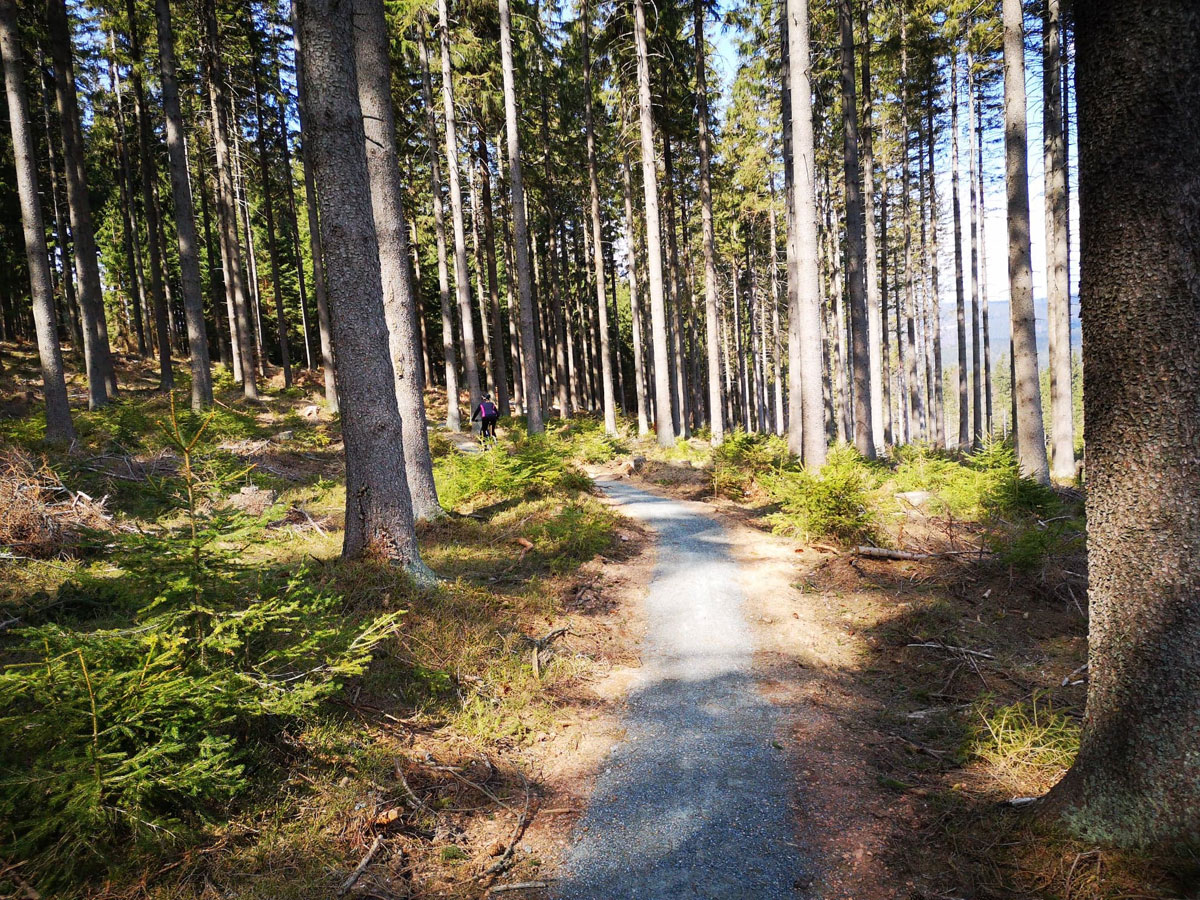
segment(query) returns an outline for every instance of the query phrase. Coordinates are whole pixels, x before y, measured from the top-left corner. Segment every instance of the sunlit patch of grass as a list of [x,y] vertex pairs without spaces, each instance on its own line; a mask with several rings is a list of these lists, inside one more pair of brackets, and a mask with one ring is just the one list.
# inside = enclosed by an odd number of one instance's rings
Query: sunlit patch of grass
[[979,721],[970,744],[970,755],[985,763],[987,775],[1008,789],[1028,795],[1038,795],[1049,789],[1065,772],[1079,749],[1080,727],[1076,719],[1055,708],[1050,700],[1036,696],[1030,701],[1024,701],[987,711],[981,707],[977,712]]

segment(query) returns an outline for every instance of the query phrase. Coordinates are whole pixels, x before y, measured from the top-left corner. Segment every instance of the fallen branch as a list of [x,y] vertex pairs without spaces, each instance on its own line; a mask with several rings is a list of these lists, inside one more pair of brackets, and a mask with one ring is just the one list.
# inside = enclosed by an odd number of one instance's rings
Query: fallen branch
[[870,558],[895,561],[919,561],[960,556],[982,556],[985,552],[982,548],[976,549],[943,551],[935,553],[930,553],[869,546],[858,546],[853,549],[854,555]]
[[1075,681],[1076,676],[1086,673],[1089,669],[1089,663],[1085,663],[1074,670],[1061,681],[1061,686],[1065,687],[1074,684],[1082,683],[1082,678],[1079,682]]
[[366,870],[382,845],[384,836],[377,834],[366,854],[346,880],[342,883],[336,895],[340,897],[348,893]]
[[996,659],[991,653],[984,651],[973,650],[966,648],[946,644],[939,642],[922,642],[920,643],[910,643],[905,646],[912,648],[931,649],[936,649],[967,656],[991,660]]
[[397,779],[405,796],[416,809],[434,815],[434,811],[422,800],[413,791],[409,785],[403,773],[399,757],[394,757],[394,770]]

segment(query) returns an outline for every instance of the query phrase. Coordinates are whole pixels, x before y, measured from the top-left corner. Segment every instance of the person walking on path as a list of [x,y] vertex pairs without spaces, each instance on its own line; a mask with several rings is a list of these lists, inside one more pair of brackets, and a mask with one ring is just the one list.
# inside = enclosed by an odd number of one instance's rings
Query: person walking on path
[[499,417],[499,411],[489,394],[485,393],[482,397],[480,403],[472,413],[472,422],[478,419],[481,423],[480,440],[485,441],[489,438],[496,440],[496,427]]

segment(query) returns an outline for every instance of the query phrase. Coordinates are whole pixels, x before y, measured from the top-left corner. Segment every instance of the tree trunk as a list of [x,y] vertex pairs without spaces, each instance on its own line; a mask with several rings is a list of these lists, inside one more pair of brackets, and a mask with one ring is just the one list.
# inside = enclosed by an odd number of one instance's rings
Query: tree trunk
[[159,238],[161,231],[158,207],[155,201],[155,188],[157,176],[153,146],[154,134],[150,121],[142,75],[142,50],[141,37],[134,0],[127,0],[126,5],[131,53],[131,81],[134,99],[134,115],[138,126],[139,165],[144,212],[146,219],[149,247],[151,299],[154,311],[160,371],[159,389],[165,393],[174,388],[172,365],[168,309],[165,294],[163,264]]
[[935,131],[932,107],[927,109],[928,155],[927,171],[929,200],[930,260],[930,290],[926,321],[927,351],[927,360],[932,366],[929,376],[931,381],[930,392],[933,408],[932,417],[935,445],[944,448],[946,443],[945,434],[944,396],[940,291],[939,278],[940,271],[939,238],[939,204],[937,194],[935,159]]
[[3,60],[8,109],[27,262],[30,276],[32,305],[46,408],[46,441],[57,444],[70,444],[75,438],[64,375],[62,355],[55,320],[54,301],[38,185],[36,146],[31,125],[20,48],[20,38],[14,0],[0,0],[0,56]]
[[770,181],[769,227],[769,272],[771,303],[772,331],[772,347],[773,419],[774,433],[782,437],[785,433],[784,403],[781,362],[782,353],[781,336],[780,301],[778,279],[778,245],[776,203],[776,188],[773,174]]
[[514,230],[515,258],[520,311],[520,332],[524,371],[524,391],[528,432],[532,434],[544,432],[541,398],[541,387],[537,353],[524,187],[519,140],[518,115],[512,52],[510,0],[499,0],[502,66],[511,197],[511,208]]
[[[318,321],[326,405],[333,414],[338,412],[339,404],[334,365],[323,252],[316,194],[312,169],[313,165],[305,126],[308,118],[305,84],[301,65],[296,67],[297,106],[301,138],[301,159],[303,168],[310,251],[313,267],[313,282],[318,311]],[[295,31],[295,43],[297,56],[299,52],[298,27]],[[295,9],[293,4],[293,21],[295,17]]]
[[971,447],[967,343],[966,308],[963,267],[961,214],[960,207],[958,88],[958,51],[956,42],[951,49],[950,98],[951,124],[952,209],[953,217],[958,371],[957,379],[958,393],[958,448],[963,449]]
[[904,360],[907,391],[907,406],[905,410],[905,430],[908,441],[928,439],[925,429],[925,410],[918,370],[916,331],[916,305],[913,281],[914,275],[912,239],[910,125],[908,115],[908,89],[910,84],[908,73],[907,13],[901,9],[901,87],[902,175],[903,249],[905,326],[906,331]]
[[132,312],[130,316],[136,337],[138,357],[144,358],[147,353],[143,312],[144,285],[139,242],[136,235],[136,218],[133,203],[133,181],[128,146],[125,138],[126,128],[123,105],[122,89],[116,63],[115,39],[111,32],[108,36],[109,48],[109,78],[113,100],[109,108],[113,119],[119,166],[117,178],[122,229],[122,242],[129,281],[126,292],[132,303]]
[[972,390],[972,447],[977,449],[981,446],[984,432],[984,416],[983,399],[984,373],[981,355],[983,321],[980,298],[980,285],[979,233],[981,212],[977,187],[977,162],[978,152],[977,143],[973,53],[968,47],[966,61],[967,74],[968,126],[970,150],[969,169],[969,191],[971,252],[972,364],[973,373]]
[[460,431],[461,425],[457,364],[454,344],[452,307],[450,301],[447,250],[441,183],[440,158],[437,148],[438,133],[431,81],[429,55],[425,31],[425,15],[421,13],[417,33],[426,119],[427,139],[429,143],[433,207],[438,268],[439,298],[442,323],[442,339],[447,405],[446,426],[452,431]]
[[[709,421],[712,445],[717,446],[724,441],[724,428],[720,376],[719,332],[717,280],[710,169],[710,145],[704,26],[705,22],[705,0],[693,0],[698,138],[699,164],[699,189],[701,209],[702,247],[704,266],[706,338],[709,411]],[[772,272],[775,258],[773,246],[772,251]]]
[[624,224],[625,240],[629,255],[627,265],[631,310],[631,324],[635,390],[638,422],[638,433],[642,436],[648,434],[647,397],[644,362],[643,323],[638,272],[638,246],[634,226],[632,198],[632,178],[628,158],[622,155],[622,179],[625,219]]
[[[66,309],[65,323],[69,328],[69,334],[76,347],[82,347],[83,336],[74,284],[74,277],[69,246],[69,238],[62,209],[54,134],[51,118],[49,97],[54,91],[53,77],[45,71],[41,94],[42,106],[50,180],[52,209],[54,218],[55,240],[62,270],[62,286],[64,290],[64,305]],[[53,282],[55,274],[52,262],[51,277]]]
[[1195,775],[1196,734],[1200,733],[1200,611],[1195,591],[1200,579],[1200,485],[1194,463],[1200,453],[1200,301],[1195,231],[1200,198],[1200,132],[1193,108],[1200,88],[1200,8],[1187,0],[1159,0],[1135,5],[1106,0],[1076,6],[1081,274],[1080,292],[1083,335],[1090,614],[1088,701],[1079,754],[1072,769],[1050,794],[1048,806],[1085,839],[1138,847],[1195,848],[1200,834],[1200,784]]
[[871,36],[869,18],[870,3],[864,2],[860,4],[862,30],[862,93],[860,142],[862,151],[864,242],[867,310],[867,338],[869,359],[871,431],[876,452],[882,451],[889,439],[885,427],[885,391],[883,371],[887,361],[882,349],[886,346],[886,330],[881,305],[875,212],[874,162],[873,144],[871,58]]
[[444,110],[446,159],[454,240],[455,284],[463,346],[462,360],[468,389],[472,416],[479,405],[481,394],[472,310],[461,187],[459,173],[455,106],[450,51],[447,0],[437,0],[442,78],[442,93]]
[[173,34],[168,0],[156,0],[155,6],[159,54],[159,66],[179,254],[182,297],[187,327],[192,383],[191,390],[191,405],[193,410],[205,409],[213,404],[213,392],[200,277],[198,242],[187,162],[186,140],[179,100]]
[[206,34],[205,49],[211,124],[216,154],[217,183],[218,231],[221,244],[228,299],[232,307],[231,326],[232,351],[239,359],[244,394],[247,399],[257,401],[259,397],[256,380],[253,324],[251,318],[243,273],[241,251],[238,240],[237,212],[229,145],[228,101],[225,95],[226,82],[220,58],[217,21],[214,0],[204,0],[204,15]]
[[512,412],[508,384],[508,369],[505,353],[500,305],[495,244],[495,228],[492,205],[491,175],[485,134],[481,127],[477,137],[478,156],[481,191],[481,205],[486,263],[487,267],[489,306],[491,321],[492,354],[499,409],[501,416],[509,416]]
[[590,210],[595,287],[600,336],[601,382],[604,421],[606,433],[616,435],[616,416],[610,342],[610,330],[605,282],[602,228],[594,130],[590,46],[591,12],[587,0],[583,0],[582,17],[586,142],[588,162]]
[[807,0],[787,0],[791,126],[797,288],[795,302],[789,317],[789,333],[796,337],[788,342],[798,351],[789,358],[789,389],[800,395],[803,424],[803,440],[802,453],[804,465],[811,471],[819,470],[825,462],[827,448],[823,417],[819,247],[815,190],[815,165]]
[[985,430],[988,435],[993,434],[993,391],[989,327],[990,319],[987,286],[986,213],[986,201],[983,172],[983,154],[982,93],[977,96],[976,111],[977,171],[978,177],[979,237],[979,269],[983,356],[983,375],[985,402]]
[[[483,243],[480,226],[482,217],[478,172],[480,167],[473,154],[469,154],[467,164],[468,183],[471,208],[471,232],[472,248],[475,270],[476,303],[479,309],[485,372],[486,390],[490,396],[495,396],[497,392],[489,322],[488,288]],[[481,390],[485,390],[485,384],[481,381]]]
[[416,295],[411,275],[400,170],[396,150],[387,29],[383,0],[354,0],[354,61],[358,74],[358,97],[363,119],[371,200],[382,276],[383,312],[387,327],[395,396],[402,421],[405,470],[414,517],[418,519],[433,519],[442,515],[434,480],[422,386]]
[[1063,125],[1060,49],[1062,28],[1059,0],[1045,0],[1044,17],[1043,137],[1045,169],[1045,196],[1049,351],[1051,399],[1051,459],[1053,477],[1061,479],[1074,479],[1075,473],[1073,418],[1068,253],[1065,131]]
[[[256,26],[251,23],[251,64],[254,95],[260,175],[263,193],[263,205],[272,278],[272,297],[276,314],[277,338],[285,387],[290,387],[292,382],[290,351],[283,300],[274,204],[274,194],[271,182],[271,163],[268,156],[267,129],[264,117],[263,91],[260,68],[259,41],[260,37]],[[287,175],[290,181],[291,174],[288,170]]]
[[662,248],[657,177],[655,157],[653,116],[644,4],[642,0],[634,0],[635,32],[639,94],[639,113],[641,157],[646,226],[646,236],[652,336],[657,438],[659,446],[669,447],[674,445],[674,435]]
[[411,501],[406,480],[401,416],[396,406],[377,239],[375,231],[362,113],[358,99],[354,41],[353,4],[342,0],[299,0],[301,63],[308,86],[312,156],[319,193],[323,246],[326,252],[332,333],[339,365],[338,379],[346,460],[346,526],[343,557],[379,554],[405,568],[420,582],[431,583],[434,577],[421,562],[416,542]]
[[68,206],[74,247],[74,258],[84,336],[84,352],[88,381],[89,407],[95,409],[116,398],[117,388],[105,317],[94,227],[86,177],[83,141],[75,83],[71,34],[64,0],[47,0],[46,8],[50,50],[54,68],[55,86],[64,154]]
[[1003,0],[1005,149],[1008,222],[1010,305],[1014,374],[1013,393],[1017,406],[1017,454],[1022,473],[1043,483],[1050,482],[1044,437],[1032,290],[1026,120],[1026,94],[1024,70],[1024,35],[1021,0]]
[[876,448],[872,425],[872,384],[870,360],[870,343],[866,289],[865,229],[859,158],[853,17],[852,0],[839,0],[838,11],[841,39],[841,67],[844,145],[846,223],[846,265],[849,294],[851,368],[853,377],[854,441],[857,450],[868,459],[876,458]]

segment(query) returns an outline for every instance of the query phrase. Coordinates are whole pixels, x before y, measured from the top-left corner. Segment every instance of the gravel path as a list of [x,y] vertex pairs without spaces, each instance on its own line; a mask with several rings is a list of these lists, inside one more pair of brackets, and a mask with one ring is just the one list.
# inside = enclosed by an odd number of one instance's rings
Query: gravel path
[[645,603],[647,630],[642,655],[643,669],[631,692],[625,717],[627,738],[612,751],[568,851],[558,889],[560,900],[683,900],[687,898],[744,898],[750,900],[799,897],[812,878],[795,836],[790,801],[792,775],[775,736],[782,723],[780,713],[759,693],[752,668],[753,643],[742,608],[738,565],[731,557],[722,525],[690,504],[663,498],[623,482],[602,481],[598,486],[621,505],[622,511],[658,533],[658,563]]

